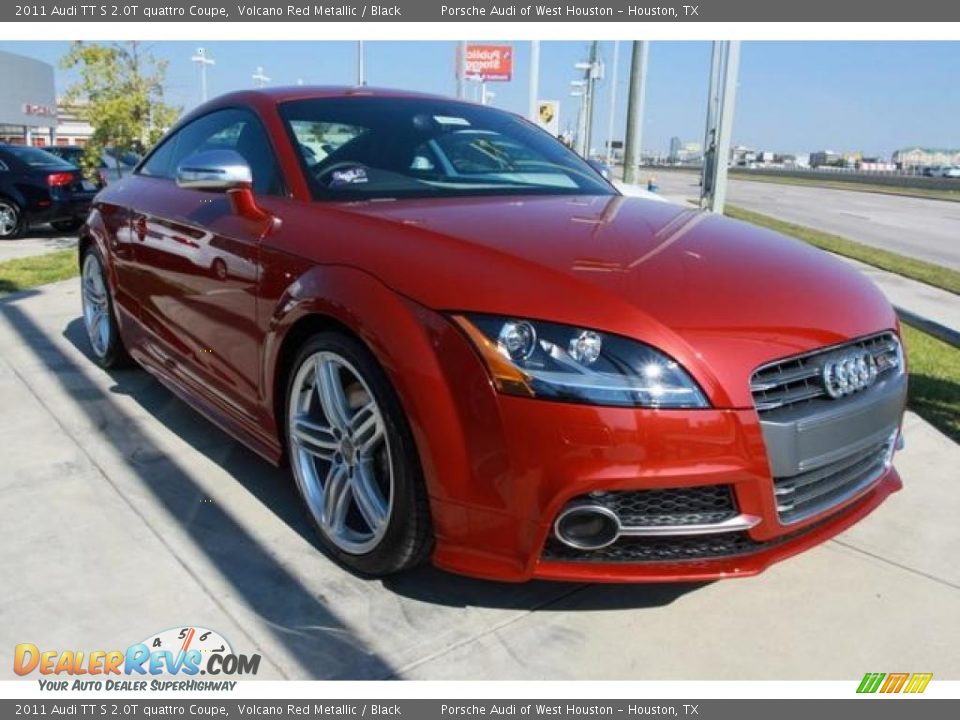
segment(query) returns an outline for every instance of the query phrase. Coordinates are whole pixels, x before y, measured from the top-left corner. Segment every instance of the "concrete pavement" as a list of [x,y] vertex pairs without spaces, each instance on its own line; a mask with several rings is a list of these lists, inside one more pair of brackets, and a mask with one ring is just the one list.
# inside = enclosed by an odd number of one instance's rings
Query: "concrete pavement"
[[[0,649],[28,641],[47,648],[121,648],[163,629],[194,623],[220,631],[239,652],[263,654],[260,678],[657,679],[858,679],[869,669],[931,670],[939,679],[960,679],[955,639],[960,636],[960,485],[956,481],[960,448],[914,415],[907,418],[907,448],[897,459],[906,487],[860,524],[830,542],[775,567],[757,578],[700,585],[618,586],[542,583],[507,585],[463,579],[428,568],[382,582],[357,578],[337,567],[319,551],[285,473],[272,468],[192,412],[141,370],[105,373],[90,363],[79,315],[79,284],[72,280],[0,299],[0,520],[4,541],[0,546]],[[12,677],[10,662],[1,662],[0,680]]]
[[[884,194],[760,181],[752,181],[730,176],[728,184],[727,201],[732,204],[784,220],[845,237],[873,246],[960,270],[960,203]],[[641,179],[654,174],[663,195],[682,200],[699,198],[698,173],[644,167]]]
[[34,256],[65,249],[75,248],[77,244],[77,239],[75,235],[61,233],[49,227],[30,229],[25,237],[14,240],[0,240],[0,262],[11,259]]

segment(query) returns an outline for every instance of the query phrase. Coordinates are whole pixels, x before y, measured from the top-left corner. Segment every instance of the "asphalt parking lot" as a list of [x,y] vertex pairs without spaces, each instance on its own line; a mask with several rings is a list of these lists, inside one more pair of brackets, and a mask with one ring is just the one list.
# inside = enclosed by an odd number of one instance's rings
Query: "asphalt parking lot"
[[[779,565],[756,578],[697,585],[618,586],[542,583],[507,585],[463,579],[428,568],[385,581],[363,580],[339,569],[318,550],[285,472],[272,468],[198,416],[143,371],[102,372],[88,360],[76,279],[0,299],[0,526],[4,535],[0,548],[0,646],[7,652],[24,641],[48,648],[119,649],[166,628],[196,625],[217,629],[239,652],[263,654],[259,679],[370,678],[449,679],[859,679],[867,671],[925,671],[941,679],[960,679],[956,640],[960,635],[960,448],[913,414],[906,421],[907,448],[897,459],[906,486],[867,519],[834,540]],[[0,680],[13,678],[11,663],[2,662]]]

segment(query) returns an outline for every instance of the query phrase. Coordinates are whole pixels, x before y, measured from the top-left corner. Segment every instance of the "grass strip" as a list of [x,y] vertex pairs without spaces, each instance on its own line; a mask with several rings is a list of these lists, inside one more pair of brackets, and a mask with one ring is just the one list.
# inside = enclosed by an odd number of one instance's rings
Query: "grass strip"
[[910,408],[956,442],[960,442],[960,350],[904,323],[901,327],[910,371],[908,404]]
[[929,262],[886,250],[872,247],[850,239],[781,220],[732,205],[726,205],[725,215],[794,237],[826,251],[854,259],[877,268],[960,295],[960,272]]
[[73,249],[67,249],[24,258],[17,258],[0,262],[0,293],[16,292],[73,277],[79,274],[77,251]]

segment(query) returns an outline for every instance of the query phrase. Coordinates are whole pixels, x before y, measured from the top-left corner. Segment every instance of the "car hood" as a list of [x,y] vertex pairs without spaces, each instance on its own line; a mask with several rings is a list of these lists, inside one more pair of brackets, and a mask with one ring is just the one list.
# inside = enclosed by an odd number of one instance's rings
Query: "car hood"
[[750,407],[749,376],[759,364],[897,326],[895,315],[881,292],[850,265],[803,243],[748,224],[677,205],[618,196],[569,196],[355,203],[340,208],[382,229],[388,223],[395,232],[379,233],[381,247],[365,256],[376,258],[374,271],[393,288],[436,310],[497,313],[563,322],[631,336],[664,350],[686,365],[716,401],[730,407]]

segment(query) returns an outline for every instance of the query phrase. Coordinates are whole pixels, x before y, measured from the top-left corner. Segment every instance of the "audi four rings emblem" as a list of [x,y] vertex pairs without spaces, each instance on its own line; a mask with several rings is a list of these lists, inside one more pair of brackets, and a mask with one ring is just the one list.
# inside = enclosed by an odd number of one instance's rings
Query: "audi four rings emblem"
[[856,350],[832,358],[826,361],[823,367],[822,374],[824,386],[831,398],[839,398],[867,388],[872,385],[878,374],[877,362],[873,355],[867,350]]

